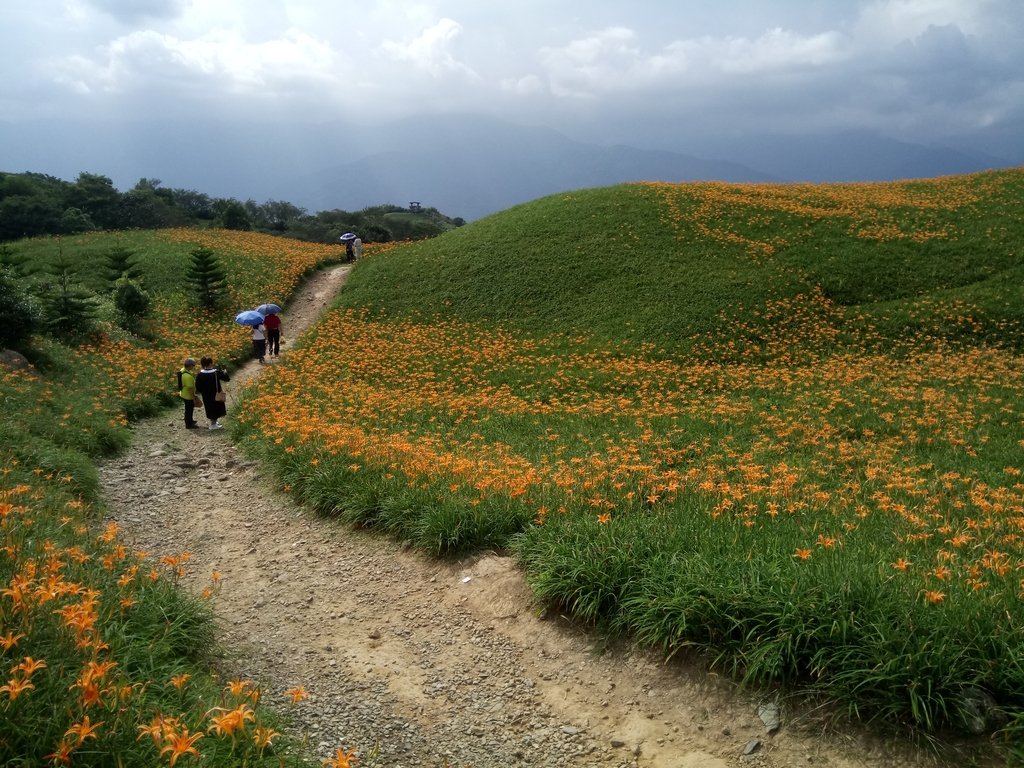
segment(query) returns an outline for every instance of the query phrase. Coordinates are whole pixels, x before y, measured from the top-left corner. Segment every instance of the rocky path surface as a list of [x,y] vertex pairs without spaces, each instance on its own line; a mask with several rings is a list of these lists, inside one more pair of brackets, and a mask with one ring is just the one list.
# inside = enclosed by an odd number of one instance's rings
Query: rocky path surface
[[[121,525],[125,539],[155,556],[191,553],[184,586],[197,591],[208,585],[213,569],[223,575],[214,603],[225,646],[233,652],[233,673],[262,681],[271,701],[284,701],[284,690],[302,684],[311,695],[292,709],[296,729],[322,757],[342,746],[360,749],[362,766],[577,767],[703,768],[825,766],[836,768],[917,767],[932,764],[862,736],[824,734],[817,718],[782,707],[782,726],[769,734],[756,697],[743,695],[713,676],[625,648],[610,648],[560,616],[542,616],[511,559],[493,553],[455,564],[429,559],[383,538],[347,529],[297,506],[233,446],[226,431],[184,430],[179,412],[171,412],[137,423],[131,450],[99,467],[110,517]],[[349,267],[338,267],[315,274],[284,314],[284,365],[289,341],[315,320],[344,282]],[[260,368],[255,362],[234,373],[229,389],[228,421],[233,402]]]

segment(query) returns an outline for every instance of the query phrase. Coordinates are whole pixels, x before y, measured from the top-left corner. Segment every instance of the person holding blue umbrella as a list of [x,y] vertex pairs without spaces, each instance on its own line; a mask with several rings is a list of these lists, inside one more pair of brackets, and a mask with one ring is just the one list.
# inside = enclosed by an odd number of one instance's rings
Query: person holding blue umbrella
[[252,333],[252,340],[254,356],[257,358],[260,364],[264,364],[265,360],[267,341],[266,329],[265,324],[261,323],[253,326]]
[[346,248],[346,263],[352,263],[355,259],[355,251],[354,244],[357,239],[357,235],[352,232],[347,232],[340,236],[339,240],[345,244]]
[[261,364],[265,363],[266,347],[266,330],[264,324],[265,316],[260,312],[253,310],[247,310],[237,314],[235,320],[238,324],[252,326],[252,342],[254,355]]

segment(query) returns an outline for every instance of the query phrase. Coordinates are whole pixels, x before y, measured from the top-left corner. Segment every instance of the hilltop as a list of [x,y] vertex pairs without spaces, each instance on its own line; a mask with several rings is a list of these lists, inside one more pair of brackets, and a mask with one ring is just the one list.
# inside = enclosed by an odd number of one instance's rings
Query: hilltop
[[[706,348],[708,339],[741,325],[737,353],[755,354],[779,334],[772,308],[812,296],[830,303],[826,321],[841,331],[864,336],[870,332],[896,343],[911,334],[1019,345],[1024,312],[1024,257],[1018,245],[1024,238],[1024,168],[929,180],[855,184],[632,184],[553,195],[487,217],[441,238],[399,250],[357,272],[345,299],[350,306],[372,306],[388,316],[424,314],[511,325],[520,329],[594,334],[607,340],[656,345],[678,350]],[[971,321],[949,315],[953,308],[970,305]]]

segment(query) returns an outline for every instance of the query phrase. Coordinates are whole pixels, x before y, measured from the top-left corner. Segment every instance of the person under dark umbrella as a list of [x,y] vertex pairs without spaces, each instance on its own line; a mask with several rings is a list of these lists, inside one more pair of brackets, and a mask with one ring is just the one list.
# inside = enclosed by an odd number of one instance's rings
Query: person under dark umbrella
[[281,327],[281,321],[277,313],[271,313],[266,316],[264,326],[266,330],[267,344],[267,355],[278,358],[280,349]]
[[345,244],[346,250],[346,263],[353,263],[356,257],[355,244],[357,237],[355,233],[351,232],[345,232],[339,239]]

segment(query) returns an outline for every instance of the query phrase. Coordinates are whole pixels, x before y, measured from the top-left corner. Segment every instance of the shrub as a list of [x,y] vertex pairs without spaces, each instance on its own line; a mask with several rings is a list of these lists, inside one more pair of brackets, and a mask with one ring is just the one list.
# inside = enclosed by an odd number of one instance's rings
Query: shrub
[[141,322],[148,312],[151,304],[150,296],[136,281],[130,278],[126,274],[115,282],[114,301],[118,314],[121,327],[133,333],[137,333],[141,326]]
[[0,347],[18,349],[23,347],[39,324],[39,309],[25,285],[18,279],[10,268],[0,266]]

